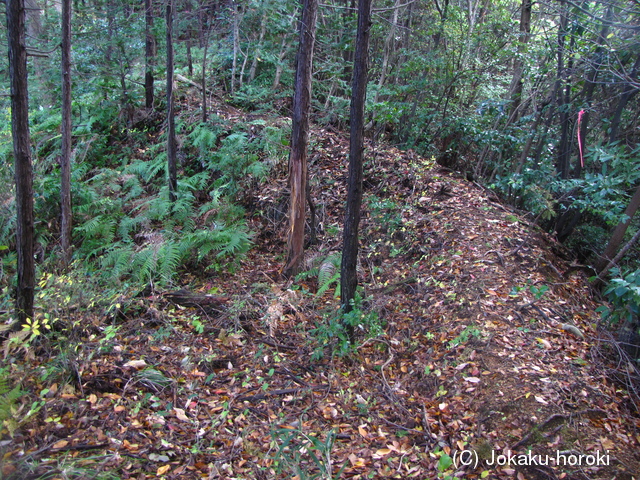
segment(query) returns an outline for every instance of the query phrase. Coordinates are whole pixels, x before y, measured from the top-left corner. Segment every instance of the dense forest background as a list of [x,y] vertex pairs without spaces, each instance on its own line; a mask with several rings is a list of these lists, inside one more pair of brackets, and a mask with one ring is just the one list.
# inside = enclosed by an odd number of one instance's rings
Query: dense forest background
[[[640,174],[638,167],[638,5],[634,2],[438,2],[377,2],[373,8],[366,133],[374,142],[384,141],[429,157],[496,191],[504,201],[531,213],[536,222],[571,247],[579,259],[604,268],[623,242],[620,235],[603,256],[613,228],[636,212],[637,197],[630,202]],[[72,34],[73,201],[75,258],[115,266],[113,278],[121,278],[128,263],[122,257],[143,220],[131,207],[133,201],[164,168],[164,126],[167,108],[165,92],[167,37],[164,5],[123,2],[74,3]],[[175,3],[173,16],[176,80],[204,86],[199,115],[181,116],[178,98],[176,134],[181,165],[185,209],[196,184],[213,180],[217,200],[228,204],[223,215],[241,223],[237,180],[265,176],[277,157],[286,156],[287,126],[261,128],[258,136],[251,134],[252,125],[229,134],[215,111],[207,111],[211,96],[224,96],[233,106],[259,114],[290,115],[299,11],[297,2],[265,2]],[[36,2],[26,10],[31,126],[34,148],[38,247],[42,259],[59,254],[58,160],[61,146],[61,5],[55,2],[40,5]],[[348,127],[351,74],[355,39],[355,3],[322,4],[319,9],[313,73],[312,121],[339,130]],[[3,97],[3,210],[0,243],[10,247],[13,230],[9,97]],[[100,190],[110,185],[106,172],[116,166],[130,173],[119,199],[100,199]],[[148,265],[139,276],[171,276],[178,260],[170,256],[169,265]],[[225,251],[247,248],[246,232],[239,226]],[[144,221],[163,218],[162,192]],[[620,265],[634,265],[637,251],[630,248]],[[6,62],[2,68],[7,86],[9,71]]]
[[[25,0],[29,114],[34,209],[35,315],[3,339],[4,356],[31,351],[51,327],[65,341],[82,339],[79,320],[69,320],[81,309],[109,319],[126,317],[136,298],[191,285],[216,276],[240,273],[252,247],[268,240],[254,228],[256,215],[278,226],[287,217],[288,189],[263,197],[246,193],[285,173],[292,140],[292,114],[302,5],[292,0],[191,1]],[[637,344],[640,303],[640,229],[636,213],[640,202],[640,5],[636,0],[534,2],[503,0],[375,0],[372,7],[364,133],[367,144],[364,184],[377,159],[370,153],[381,145],[437,162],[444,171],[456,172],[559,241],[554,251],[591,278],[591,285],[609,302],[599,311],[614,329],[623,326],[622,343]],[[357,21],[357,2],[348,0],[316,4],[317,8],[310,117],[316,132],[326,132],[326,138],[310,135],[310,151],[320,147],[323,141],[349,129]],[[12,315],[19,267],[19,179],[13,141],[10,84],[16,74],[5,55],[0,60],[3,93],[0,100],[0,315],[8,320]],[[317,213],[313,202],[322,184],[309,157],[309,194],[314,218],[307,230],[313,244],[316,234],[335,235],[338,227],[323,225],[321,204]],[[321,295],[340,282],[335,251],[314,267]],[[396,221],[403,204],[381,198],[364,206],[387,223]],[[0,379],[0,396],[11,403],[12,391]],[[114,338],[116,326],[100,327],[103,338]],[[277,259],[284,268],[286,247],[283,241]],[[216,295],[221,287],[209,286],[206,293]],[[531,286],[538,299],[547,291]]]

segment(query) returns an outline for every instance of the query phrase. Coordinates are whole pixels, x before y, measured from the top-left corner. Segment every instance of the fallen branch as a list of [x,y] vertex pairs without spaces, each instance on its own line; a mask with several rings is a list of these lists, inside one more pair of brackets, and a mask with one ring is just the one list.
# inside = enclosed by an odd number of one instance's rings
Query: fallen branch
[[251,402],[259,401],[273,396],[277,396],[300,393],[305,391],[310,392],[317,391],[332,392],[331,386],[313,386],[309,388],[291,388],[268,391],[262,394],[253,395],[247,396],[241,396],[236,398],[235,401],[240,402],[248,401]]

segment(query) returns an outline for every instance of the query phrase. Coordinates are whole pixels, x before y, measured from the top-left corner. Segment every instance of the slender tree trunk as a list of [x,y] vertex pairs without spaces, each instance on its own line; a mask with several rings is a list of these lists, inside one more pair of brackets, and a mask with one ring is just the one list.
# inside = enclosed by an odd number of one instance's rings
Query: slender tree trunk
[[386,79],[389,62],[393,49],[393,45],[396,34],[396,30],[397,26],[401,0],[396,0],[393,11],[393,15],[390,29],[385,39],[383,50],[383,58],[380,76],[378,82],[378,88],[375,93],[374,99],[374,103],[378,103],[379,93],[380,89],[383,87]]
[[265,1],[263,0],[262,4],[263,12],[259,37],[258,41],[253,58],[249,71],[249,82],[251,83],[255,78],[257,67],[259,60],[260,55],[261,57],[262,46],[266,32],[267,23],[268,15],[268,9],[266,8]]
[[520,114],[519,109],[521,102],[522,92],[523,88],[524,58],[531,31],[531,17],[533,0],[522,0],[519,33],[518,49],[514,63],[514,71],[510,88],[511,110],[510,119],[510,123],[516,122]]
[[[610,28],[610,24],[613,14],[613,8],[609,6],[605,15],[605,19],[597,40],[597,45],[592,58],[592,66],[591,70],[587,76],[585,81],[584,98],[584,114],[580,123],[578,135],[579,134],[582,141],[586,146],[587,134],[591,108],[597,79],[599,74],[602,61],[602,47],[605,42]],[[583,167],[582,162],[577,162],[575,167],[573,176],[579,179]]]
[[62,0],[62,58],[61,62],[62,76],[62,102],[61,151],[60,161],[61,173],[61,241],[63,264],[68,267],[71,256],[72,214],[71,209],[71,185],[70,181],[71,163],[71,134],[72,124],[71,117],[72,113],[71,102],[71,0]]
[[[340,37],[343,37],[347,35],[351,36],[352,26],[352,13],[355,8],[355,0],[344,0],[344,7],[342,17],[343,22]],[[342,52],[343,63],[342,76],[344,83],[346,84],[351,80],[352,74],[352,69],[354,58],[354,50],[351,48],[344,48]],[[341,38],[339,43],[346,43]],[[341,94],[346,92],[340,92]]]
[[207,35],[207,39],[205,43],[203,51],[202,72],[202,78],[201,76],[202,84],[202,123],[206,122],[208,117],[207,97],[206,76],[206,67],[208,48],[208,33]]
[[[368,54],[371,19],[371,0],[358,0],[358,18],[355,56],[354,61],[351,104],[350,109],[350,138],[348,187],[343,238],[343,248],[341,264],[341,307],[344,313],[351,312],[357,286],[357,276],[356,269],[357,265],[359,236],[358,232],[361,212],[363,171],[364,127],[364,120],[368,67]],[[349,335],[353,338],[354,333],[353,326],[347,325]]]
[[607,263],[599,272],[596,278],[595,283],[597,284],[601,282],[610,269],[614,267],[624,256],[637,242],[640,238],[640,228],[634,235],[616,255],[612,260]]
[[[188,72],[189,78],[193,78],[193,62],[191,46],[191,38],[187,36],[186,43],[187,62]],[[187,35],[189,35],[189,32],[187,32]]]
[[16,213],[17,217],[16,232],[17,271],[16,312],[19,327],[28,318],[33,318],[34,310],[35,265],[34,256],[33,174],[28,114],[27,61],[27,54],[25,40],[25,15],[24,0],[6,0],[6,8],[11,98],[12,129],[15,170],[16,196]]
[[570,84],[569,80],[570,70],[565,64],[564,60],[565,56],[565,41],[567,33],[567,8],[565,0],[561,0],[561,15],[558,33],[557,56],[557,77],[556,82],[558,86],[558,110],[560,114],[560,118],[561,134],[559,143],[557,147],[558,152],[556,163],[556,169],[563,180],[569,177],[570,142],[569,136],[570,130],[570,114],[568,105],[570,100]]
[[307,185],[307,154],[309,119],[311,99],[313,55],[317,17],[317,0],[304,0],[300,26],[300,45],[298,50],[293,108],[291,150],[289,161],[289,173],[290,195],[289,218],[288,255],[287,262],[283,270],[283,276],[288,277],[298,274],[303,264],[305,216],[306,209],[305,198]]
[[166,87],[167,93],[167,161],[169,185],[170,198],[173,203],[176,199],[177,183],[177,147],[175,133],[174,102],[173,88],[174,78],[173,37],[173,0],[169,0],[166,6],[166,23],[167,77],[167,82]]
[[605,274],[604,269],[615,254],[622,242],[633,217],[640,207],[640,184],[636,189],[634,194],[629,203],[624,213],[627,218],[626,220],[619,223],[614,230],[604,251],[594,265],[597,272],[602,276]]
[[288,37],[285,36],[282,40],[281,45],[280,52],[278,58],[278,62],[276,66],[276,69],[272,86],[272,89],[276,89],[279,87],[282,73],[284,66],[284,59],[287,54],[291,44]]
[[631,80],[627,83],[621,96],[613,118],[612,118],[609,136],[609,143],[613,143],[617,140],[619,127],[622,114],[628,103],[631,98],[640,91],[637,86],[634,85],[632,80],[636,80],[640,66],[640,53],[636,59],[634,66],[633,66],[630,74]]
[[153,23],[152,0],[145,0],[145,104],[146,108],[150,110],[153,109],[154,101],[154,79],[153,70],[155,62],[155,38],[152,31]]
[[240,52],[239,39],[239,27],[241,11],[241,7],[234,1],[232,1],[233,15],[233,57],[232,61],[231,84],[231,93],[234,94],[236,90],[236,84],[237,68],[238,56]]
[[532,145],[540,124],[542,120],[544,110],[547,104],[543,104],[540,108],[536,115],[533,126],[531,127],[527,141],[521,153],[519,162],[515,171],[517,175],[521,174],[527,159],[531,150]]

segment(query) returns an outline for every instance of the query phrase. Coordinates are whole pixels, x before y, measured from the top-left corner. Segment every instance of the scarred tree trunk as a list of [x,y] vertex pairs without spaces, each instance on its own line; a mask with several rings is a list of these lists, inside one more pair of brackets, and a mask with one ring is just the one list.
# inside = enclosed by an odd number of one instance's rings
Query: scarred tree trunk
[[35,275],[34,250],[33,176],[28,113],[27,63],[27,54],[25,40],[25,15],[24,0],[6,0],[6,8],[11,97],[12,132],[15,169],[16,195],[16,217],[17,282],[16,301],[16,313],[19,327],[28,318],[32,318],[34,313],[34,297]]
[[288,259],[282,273],[286,278],[296,274],[301,270],[303,259],[305,217],[306,205],[305,201],[307,178],[307,155],[309,114],[311,98],[313,56],[317,15],[317,0],[304,0],[300,26],[300,44],[298,53],[293,106],[291,150],[289,161],[290,204],[289,211]]
[[[344,313],[351,312],[357,286],[357,277],[356,270],[358,254],[358,231],[361,213],[363,169],[364,131],[364,120],[368,67],[368,53],[371,18],[371,0],[359,0],[358,7],[358,21],[352,85],[352,94],[350,110],[350,139],[348,188],[343,237],[343,248],[341,264],[341,307]],[[353,326],[346,325],[349,335],[353,337]]]
[[62,0],[62,59],[61,63],[62,75],[62,113],[61,136],[61,155],[60,159],[61,177],[61,239],[62,255],[65,266],[69,265],[71,254],[71,242],[72,226],[70,169],[71,161],[71,130],[72,126],[71,117],[72,110],[71,105],[71,0]]

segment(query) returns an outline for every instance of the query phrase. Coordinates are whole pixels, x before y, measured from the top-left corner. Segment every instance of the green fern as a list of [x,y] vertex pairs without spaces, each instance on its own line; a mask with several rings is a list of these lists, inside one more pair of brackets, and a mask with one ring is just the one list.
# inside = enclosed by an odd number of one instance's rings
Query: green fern
[[10,386],[6,369],[0,369],[0,425],[3,425],[6,420],[12,418],[17,400],[24,394],[18,385],[12,388]]
[[151,160],[137,160],[130,164],[124,169],[124,173],[136,175],[143,183],[148,184],[158,176],[166,167],[166,152],[160,152]]
[[340,273],[341,253],[337,252],[326,257],[322,262],[318,268],[318,290],[316,294],[318,297],[323,295],[332,285],[336,284],[335,296],[339,295],[340,287]]
[[340,275],[341,253],[336,252],[324,257],[319,256],[312,260],[312,266],[309,270],[302,272],[295,277],[297,281],[317,277],[318,289],[316,293],[317,298],[321,296],[333,286],[335,285],[335,297],[339,296],[340,286]]
[[157,253],[156,270],[156,276],[166,283],[171,282],[179,267],[185,261],[185,252],[183,247],[180,243],[172,241],[167,241],[162,244]]

